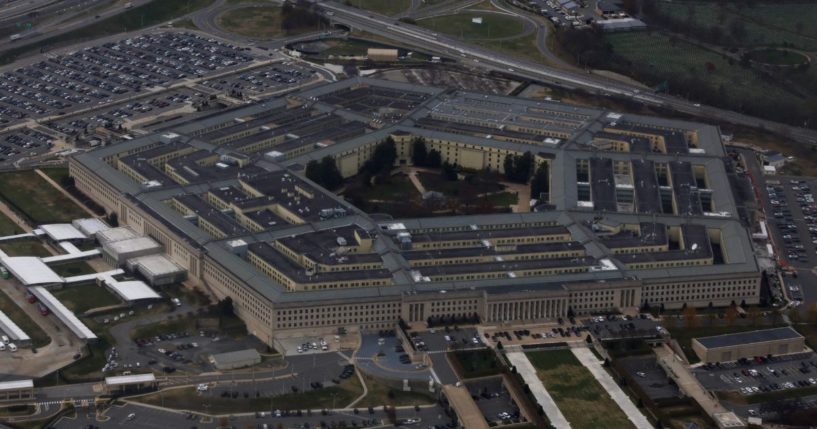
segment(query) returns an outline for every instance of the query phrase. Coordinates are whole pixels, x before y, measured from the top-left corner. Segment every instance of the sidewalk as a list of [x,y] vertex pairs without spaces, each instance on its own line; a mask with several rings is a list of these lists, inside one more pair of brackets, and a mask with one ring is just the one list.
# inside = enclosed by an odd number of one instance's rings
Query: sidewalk
[[652,429],[653,427],[646,418],[609,374],[605,370],[589,348],[583,347],[579,348],[571,348],[571,350],[576,357],[592,374],[626,415],[636,428],[641,429]]
[[514,352],[508,351],[506,355],[509,361],[526,382],[537,401],[543,408],[545,413],[552,425],[558,429],[571,428],[570,424],[566,419],[538,377],[535,369],[530,362],[524,352]]

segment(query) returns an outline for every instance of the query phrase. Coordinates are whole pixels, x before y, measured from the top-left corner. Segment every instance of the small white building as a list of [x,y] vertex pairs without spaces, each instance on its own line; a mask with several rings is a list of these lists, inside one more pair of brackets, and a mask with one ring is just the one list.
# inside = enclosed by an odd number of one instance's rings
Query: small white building
[[261,362],[260,354],[254,349],[246,349],[237,351],[211,355],[210,361],[218,370],[227,370],[241,368],[256,365]]
[[34,398],[33,389],[33,380],[29,379],[22,379],[24,380],[19,380],[0,382],[0,401],[19,401]]
[[151,286],[159,286],[178,283],[184,280],[186,276],[186,271],[163,254],[153,254],[139,257],[128,260],[126,264],[128,269],[132,272],[137,272],[143,276]]
[[63,223],[61,224],[48,224],[39,226],[39,229],[51,240],[55,242],[68,241],[80,241],[88,239],[88,237],[78,229],[71,224],[67,223]]
[[102,243],[103,255],[104,259],[116,267],[124,265],[127,260],[143,256],[161,253],[163,249],[162,245],[149,237],[143,236],[111,242]]
[[148,389],[155,389],[158,385],[155,375],[151,373],[145,374],[138,374],[122,376],[105,377],[105,388],[108,393],[117,394],[115,393],[136,392]]

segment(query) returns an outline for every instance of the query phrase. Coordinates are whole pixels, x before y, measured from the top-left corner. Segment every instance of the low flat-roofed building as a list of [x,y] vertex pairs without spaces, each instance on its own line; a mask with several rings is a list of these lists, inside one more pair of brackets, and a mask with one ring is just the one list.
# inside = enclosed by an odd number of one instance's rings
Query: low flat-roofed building
[[63,283],[63,279],[50,268],[38,257],[8,257],[0,259],[0,262],[9,272],[25,286],[42,285],[50,285]]
[[[160,135],[147,135],[71,157],[68,165],[79,189],[132,229],[97,234],[122,240],[147,235],[163,246],[162,254],[187,271],[188,283],[212,292],[216,299],[233,298],[236,313],[263,342],[274,345],[274,337],[289,332],[344,328],[371,332],[392,327],[400,317],[410,324],[444,316],[478,315],[485,323],[551,320],[559,317],[635,309],[644,304],[672,309],[760,302],[760,273],[747,230],[741,221],[723,160],[725,152],[717,126],[573,106],[550,100],[520,99],[359,77],[323,85],[198,119],[173,128],[194,150],[186,154],[154,149]],[[547,187],[538,197],[542,211],[406,218],[397,213],[392,221],[364,212],[303,176],[306,164],[331,158],[344,179],[357,175],[383,142],[394,141],[395,166],[412,164],[417,139],[441,155],[441,161],[502,174],[506,159],[530,154],[531,161],[548,175]],[[211,158],[196,154],[239,151],[248,155],[247,163],[267,172],[259,174],[245,167],[233,177],[210,171],[221,167],[200,162]],[[195,160],[198,177],[219,177],[185,185],[170,180],[158,187],[144,187],[141,177],[186,167]],[[138,160],[130,164],[112,161],[136,154],[152,159],[153,169]],[[367,131],[356,135],[327,132],[327,127],[346,127]],[[368,238],[345,234],[354,224],[367,232]],[[293,155],[284,147],[297,143],[299,152]],[[271,150],[286,156],[261,158]],[[405,200],[421,196],[407,191]]]
[[367,59],[374,61],[393,61],[398,59],[398,49],[392,49],[369,48],[367,51]]
[[130,271],[140,273],[148,282],[151,286],[159,286],[177,283],[183,281],[186,275],[186,271],[164,255],[160,254],[152,254],[154,255],[143,256],[127,260],[127,266]]
[[106,243],[103,244],[103,255],[105,259],[115,266],[122,266],[127,260],[143,256],[155,254],[162,252],[162,246],[150,237],[143,236]]
[[218,370],[227,370],[247,367],[259,364],[261,361],[261,355],[254,349],[247,349],[245,350],[241,350],[211,355],[210,361]]
[[124,300],[130,303],[147,300],[158,299],[162,297],[142,281],[135,280],[133,281],[120,281],[106,282],[106,286],[112,290]]
[[84,234],[89,237],[95,237],[98,232],[106,230],[111,229],[111,227],[101,220],[96,218],[86,218],[84,219],[76,219],[71,222],[73,226]]
[[23,379],[21,380],[17,380],[0,382],[0,401],[16,401],[20,400],[31,399],[34,397],[33,390],[33,380],[29,379]]
[[151,373],[145,374],[137,374],[122,376],[105,377],[105,388],[108,393],[116,393],[137,392],[151,389],[155,389],[158,385],[155,375]]
[[31,338],[13,321],[4,313],[0,310],[0,331],[9,337],[12,342],[19,346],[28,346],[31,342]]
[[97,231],[96,237],[100,244],[110,243],[127,239],[135,238],[139,236],[133,229],[127,226],[119,227],[101,230]]
[[72,224],[68,223],[63,223],[59,224],[48,224],[39,226],[39,229],[51,240],[55,242],[66,241],[75,241],[86,240],[87,236]]
[[96,342],[98,338],[86,325],[77,318],[75,314],[66,307],[44,287],[39,286],[29,288],[30,292],[44,305],[80,339],[89,342]]
[[777,355],[782,355],[801,352],[805,349],[805,338],[791,327],[776,328],[698,338],[694,338],[692,342],[693,349],[703,363],[735,361],[742,358],[751,358],[756,356]]

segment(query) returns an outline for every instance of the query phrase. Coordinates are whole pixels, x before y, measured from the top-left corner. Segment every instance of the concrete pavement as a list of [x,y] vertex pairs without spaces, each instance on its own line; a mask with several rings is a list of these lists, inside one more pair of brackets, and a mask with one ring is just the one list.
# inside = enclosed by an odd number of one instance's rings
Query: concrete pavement
[[700,383],[687,369],[684,364],[667,345],[653,349],[658,358],[658,362],[686,395],[691,396],[704,410],[710,417],[714,414],[727,412],[728,410],[721,405],[718,400],[709,394]]
[[653,427],[646,418],[609,374],[603,368],[600,361],[595,357],[590,349],[585,347],[575,347],[570,349],[574,355],[590,372],[608,393],[611,397],[627,416],[636,428],[641,429],[652,429]]
[[560,410],[553,399],[550,395],[537,375],[536,371],[523,351],[509,351],[505,354],[509,361],[526,382],[537,401],[542,407],[551,424],[558,429],[571,428],[570,424]]

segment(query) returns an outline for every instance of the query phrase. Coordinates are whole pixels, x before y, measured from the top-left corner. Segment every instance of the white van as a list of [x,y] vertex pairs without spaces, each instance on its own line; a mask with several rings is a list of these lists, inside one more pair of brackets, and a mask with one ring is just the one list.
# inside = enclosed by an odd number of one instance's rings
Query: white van
[[4,335],[3,334],[0,338],[4,344],[8,344],[10,341],[8,337],[9,336]]
[[12,352],[16,352],[18,350],[17,346],[13,343],[9,343],[8,346],[9,350]]
[[6,347],[6,345],[4,343],[0,342],[0,351],[5,351]]

